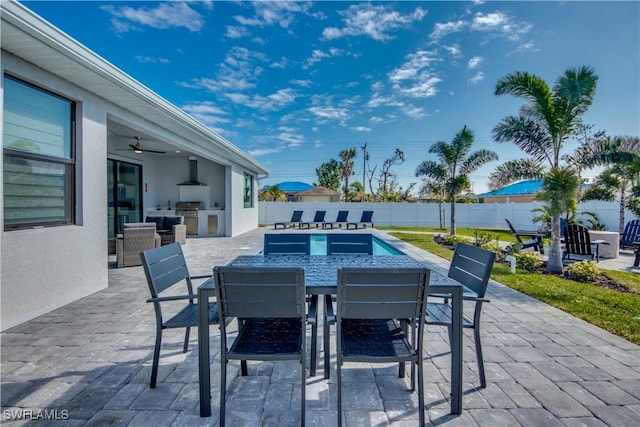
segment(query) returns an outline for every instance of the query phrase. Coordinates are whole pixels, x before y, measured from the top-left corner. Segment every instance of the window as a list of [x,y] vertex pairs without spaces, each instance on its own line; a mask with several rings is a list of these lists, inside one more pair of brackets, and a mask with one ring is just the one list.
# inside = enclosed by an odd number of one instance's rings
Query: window
[[245,173],[244,176],[244,208],[253,208],[253,176],[249,174]]
[[75,106],[74,102],[11,77],[4,76],[3,144],[4,202],[4,229],[9,230],[72,224],[75,220],[75,164],[74,151]]

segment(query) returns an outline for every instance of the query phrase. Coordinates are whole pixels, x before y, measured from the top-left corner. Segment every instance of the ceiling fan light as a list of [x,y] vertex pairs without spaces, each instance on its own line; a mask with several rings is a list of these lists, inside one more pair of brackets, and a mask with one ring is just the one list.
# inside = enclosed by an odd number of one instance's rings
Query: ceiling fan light
[[135,148],[133,151],[138,154],[142,153],[142,150],[139,148]]

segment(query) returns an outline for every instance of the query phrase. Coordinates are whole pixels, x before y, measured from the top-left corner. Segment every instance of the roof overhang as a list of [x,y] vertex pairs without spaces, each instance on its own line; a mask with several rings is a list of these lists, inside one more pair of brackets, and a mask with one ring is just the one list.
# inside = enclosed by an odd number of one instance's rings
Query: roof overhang
[[171,144],[215,161],[227,160],[258,174],[268,174],[268,170],[250,156],[218,134],[131,77],[22,5],[13,0],[7,1],[0,1],[1,33],[0,37],[2,50],[9,52],[59,77],[75,84],[165,130],[171,135]]

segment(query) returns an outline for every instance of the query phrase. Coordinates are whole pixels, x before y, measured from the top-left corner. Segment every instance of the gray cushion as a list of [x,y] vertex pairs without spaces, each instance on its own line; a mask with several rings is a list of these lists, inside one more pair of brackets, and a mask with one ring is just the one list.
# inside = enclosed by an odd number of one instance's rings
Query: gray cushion
[[123,225],[125,229],[126,228],[132,228],[151,227],[156,227],[156,224],[153,222],[148,223],[144,222],[146,223],[126,223]]

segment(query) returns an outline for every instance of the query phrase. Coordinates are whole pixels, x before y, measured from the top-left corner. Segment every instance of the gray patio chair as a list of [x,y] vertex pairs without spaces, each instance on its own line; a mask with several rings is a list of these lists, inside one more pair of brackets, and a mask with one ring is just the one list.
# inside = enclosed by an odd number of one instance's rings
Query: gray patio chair
[[346,254],[373,254],[373,239],[372,234],[366,233],[337,234],[332,233],[327,235],[327,255]]
[[[219,427],[225,427],[226,381],[228,360],[254,360],[269,361],[298,360],[300,364],[301,398],[301,427],[305,426],[306,340],[306,319],[304,270],[300,268],[258,268],[214,267],[217,299],[220,307],[221,324],[221,342],[220,351],[221,367],[220,412]],[[231,346],[227,344],[227,335],[226,320],[236,317],[239,321],[238,332]]]
[[[466,287],[463,299],[474,303],[473,318],[463,315],[463,328],[470,328],[474,330],[474,341],[480,380],[482,389],[486,387],[486,382],[480,336],[480,319],[483,302],[489,302],[485,295],[496,253],[458,242],[449,269],[448,276]],[[446,297],[442,295],[432,295],[434,296],[444,298],[443,302],[427,302],[427,316],[426,321],[427,325],[438,325],[447,326],[451,343],[452,313],[452,308]]]
[[285,229],[290,226],[295,229],[296,224],[300,224],[301,223],[303,211],[301,210],[294,210],[292,214],[292,216],[289,222],[278,222],[274,223],[274,229],[278,229],[278,226],[283,226],[281,227]]
[[338,426],[342,426],[342,365],[346,362],[363,362],[372,363],[411,362],[411,391],[415,390],[415,373],[417,368],[419,419],[419,425],[424,426],[424,385],[422,355],[423,350],[425,310],[430,272],[428,269],[377,269],[343,268],[338,270],[337,319],[336,343],[337,349],[337,393]]
[[[156,335],[150,384],[150,388],[155,388],[156,382],[163,330],[173,328],[185,328],[185,336],[183,348],[183,352],[188,351],[190,328],[198,326],[198,313],[197,296],[193,291],[193,280],[198,279],[212,280],[211,275],[191,276],[184,257],[181,244],[176,242],[165,246],[144,251],[138,255],[141,259],[151,296],[146,302],[153,303],[156,320]],[[161,304],[187,300],[187,305],[183,305],[178,309],[173,309],[170,315],[164,318]],[[217,303],[211,302],[209,306],[209,324],[215,324],[219,323]],[[177,295],[168,290],[183,282],[186,286],[187,294]]]
[[310,234],[279,233],[277,234],[264,234],[263,255],[282,254],[310,255]]
[[[310,234],[284,233],[277,234],[265,234],[263,252],[264,256],[273,255],[310,255]],[[314,376],[316,371],[317,349],[317,333],[318,325],[317,320],[317,313],[318,295],[307,295],[307,301],[309,304],[309,312],[316,314],[315,318],[312,322],[312,337],[314,337],[311,342],[311,353],[310,376]]]

